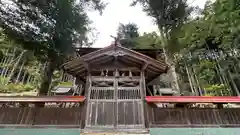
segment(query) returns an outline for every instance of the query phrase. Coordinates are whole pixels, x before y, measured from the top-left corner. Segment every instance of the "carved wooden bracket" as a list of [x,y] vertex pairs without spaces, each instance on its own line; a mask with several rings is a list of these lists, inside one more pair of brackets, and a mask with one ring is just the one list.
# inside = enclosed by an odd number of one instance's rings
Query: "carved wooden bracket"
[[122,51],[118,51],[120,50],[116,51],[110,51],[106,53],[105,54],[109,56],[115,56],[113,57],[122,56],[127,55]]

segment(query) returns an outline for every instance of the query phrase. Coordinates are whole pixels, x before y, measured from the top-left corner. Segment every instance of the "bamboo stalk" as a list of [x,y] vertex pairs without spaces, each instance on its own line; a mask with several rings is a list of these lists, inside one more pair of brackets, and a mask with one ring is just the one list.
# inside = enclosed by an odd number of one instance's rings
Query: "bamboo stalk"
[[15,84],[19,82],[20,74],[21,76],[22,71],[25,61],[23,61],[21,66],[20,69],[19,74],[18,72],[17,78],[15,82]]
[[24,83],[24,81],[27,73],[28,72],[24,71],[24,75],[23,75],[22,79],[21,83],[22,82],[23,85]]
[[20,55],[17,61],[14,65],[13,69],[12,69],[10,74],[9,77],[8,82],[5,83],[8,83],[9,82],[13,75],[16,68],[20,61],[22,57],[26,51],[23,51]]
[[9,66],[10,64],[14,62],[15,52],[16,52],[16,48],[14,48],[13,54],[12,58],[10,55],[10,60],[5,64],[7,64],[7,68],[4,74],[4,77],[7,77],[9,69],[10,69]]

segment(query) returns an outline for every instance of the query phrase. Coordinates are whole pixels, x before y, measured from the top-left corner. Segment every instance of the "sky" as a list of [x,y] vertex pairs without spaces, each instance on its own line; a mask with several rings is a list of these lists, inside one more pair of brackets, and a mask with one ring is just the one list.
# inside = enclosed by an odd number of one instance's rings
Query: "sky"
[[[138,5],[134,7],[130,7],[129,5],[130,5],[132,0],[103,0],[108,4],[104,11],[102,15],[101,15],[97,12],[88,12],[88,14],[90,18],[93,22],[90,27],[94,27],[96,29],[95,33],[97,33],[97,39],[94,44],[93,47],[104,47],[110,45],[113,40],[113,38],[109,36],[116,36],[117,31],[117,27],[118,27],[120,23],[126,24],[130,22],[131,23],[136,23],[139,28],[140,35],[141,33],[148,32],[157,31],[157,27],[154,25],[153,20],[152,18],[147,16],[142,10],[141,6]],[[198,6],[201,8],[203,8],[205,4],[206,0],[189,0],[189,3],[194,6]]]

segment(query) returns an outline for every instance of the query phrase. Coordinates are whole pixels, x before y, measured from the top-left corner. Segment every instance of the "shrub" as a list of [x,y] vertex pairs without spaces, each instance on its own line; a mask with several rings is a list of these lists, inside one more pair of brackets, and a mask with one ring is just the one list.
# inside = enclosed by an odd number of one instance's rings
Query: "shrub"
[[25,92],[35,90],[35,87],[33,85],[27,84],[23,84],[19,83],[21,84],[15,84],[11,83],[7,85],[5,85],[1,84],[0,87],[0,92],[7,93],[14,93]]

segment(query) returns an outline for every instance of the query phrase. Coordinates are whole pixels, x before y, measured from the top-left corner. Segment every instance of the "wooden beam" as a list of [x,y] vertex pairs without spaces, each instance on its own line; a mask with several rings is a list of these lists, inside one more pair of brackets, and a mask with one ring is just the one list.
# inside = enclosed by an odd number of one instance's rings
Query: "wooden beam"
[[[120,81],[118,82],[129,81],[134,81],[138,82],[140,80],[140,76],[134,76],[130,78],[130,77],[125,76],[123,77],[121,76],[116,79],[116,80]],[[91,76],[91,80],[94,81],[107,81],[111,82],[116,78],[114,77],[106,76],[108,77],[104,76],[106,77],[95,76]]]
[[84,72],[84,70],[87,71],[89,70],[82,69],[81,70],[75,71],[77,75],[78,74],[82,72]]
[[78,66],[82,64],[81,62],[83,61],[81,59],[80,61],[80,57],[76,57],[78,58],[75,58],[75,60],[70,61],[66,63],[63,65],[62,66],[67,69],[72,68]]
[[145,55],[129,49],[125,48],[121,46],[118,48],[120,48],[125,51],[126,55],[131,56],[138,59],[139,60],[146,62],[147,62],[152,65],[156,65],[158,67],[167,68],[167,64],[162,60],[157,60],[149,57]]
[[158,103],[240,103],[240,97],[236,96],[146,96],[145,100],[150,103],[152,102],[156,103],[160,102]]
[[134,58],[131,57],[131,55],[125,55],[127,56],[122,56],[121,59],[125,60],[126,58],[126,60],[134,62],[142,65],[142,64],[147,63],[148,63],[148,62]]
[[[111,46],[106,47],[102,49],[100,49],[96,51],[89,53],[85,55],[81,56],[81,58],[86,59],[88,59],[94,56],[97,56],[94,54],[100,54],[110,50],[115,46],[109,45]],[[72,65],[70,64],[74,63],[79,60],[79,57],[74,58],[72,61],[70,61],[65,63],[61,66]]]
[[142,66],[141,71],[146,71],[144,70],[148,67],[149,63],[144,62],[146,63]]
[[82,55],[83,59],[88,60],[96,58],[100,56],[105,55],[109,52],[115,48],[115,46],[113,45],[109,45],[111,46],[108,46],[99,50],[89,53],[83,56]]
[[149,65],[147,69],[150,70],[151,70],[159,74],[161,73],[165,73],[165,70],[164,70],[157,68],[153,67],[155,66]]
[[79,70],[85,69],[85,67],[83,66],[79,66],[79,67],[68,69],[70,70],[74,72],[75,72]]
[[82,62],[83,66],[87,69],[88,72],[90,70],[89,65],[87,62],[83,61]]
[[116,68],[120,71],[130,71],[128,70],[135,71],[139,71],[137,72],[141,71],[139,69],[135,67],[124,68],[112,67],[106,66],[96,65],[91,66],[94,67],[90,69],[93,71],[101,71],[103,69],[108,69],[108,71],[115,71],[116,69]]
[[97,54],[97,53],[92,55],[91,57],[87,57],[83,56],[82,58],[86,61],[92,61],[94,59],[101,58],[99,57],[108,56],[106,57],[112,56],[108,54],[113,53],[112,51],[114,50],[110,50],[110,52],[108,49],[108,51],[100,53],[101,54]]
[[[130,60],[128,60],[124,58],[120,57],[119,59],[118,57],[118,61],[122,63],[127,65],[131,65],[137,67],[139,67],[140,70],[141,64],[138,64]],[[124,61],[124,59],[125,59],[125,60]]]
[[90,65],[98,63],[99,64],[104,63],[108,61],[112,61],[114,58],[110,56],[105,56],[103,57],[89,61],[89,65]]
[[88,63],[84,62],[86,61],[81,60],[81,58],[80,58],[77,60],[73,61],[67,65],[64,66],[65,69],[73,69],[74,71],[75,68],[84,67],[88,70],[89,68]]
[[0,102],[27,102],[31,103],[42,102],[82,102],[86,99],[85,98],[84,96],[0,96]]

